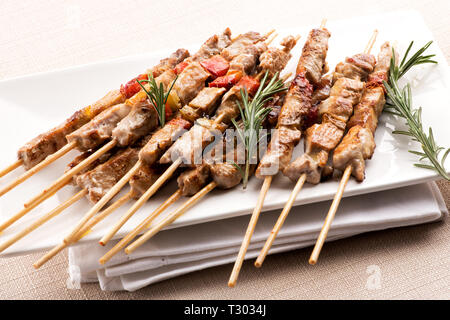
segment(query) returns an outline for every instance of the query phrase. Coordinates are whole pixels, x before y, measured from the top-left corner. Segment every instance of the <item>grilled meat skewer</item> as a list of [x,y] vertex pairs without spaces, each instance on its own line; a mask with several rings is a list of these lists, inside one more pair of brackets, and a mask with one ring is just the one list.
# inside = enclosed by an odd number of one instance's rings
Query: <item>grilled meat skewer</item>
[[[27,170],[33,167],[42,161],[48,156],[59,150],[67,143],[66,136],[86,124],[102,112],[114,105],[125,102],[125,100],[131,97],[130,92],[130,86],[136,82],[132,80],[126,85],[122,85],[121,89],[119,89],[109,92],[106,96],[89,106],[76,112],[62,124],[47,132],[40,135],[29,142],[19,149],[18,154],[18,159],[23,161],[23,165]],[[190,55],[186,49],[179,49],[168,58],[161,60],[159,64],[152,68],[151,72],[155,78],[159,76],[166,71],[175,67],[181,61]]]
[[[238,161],[238,154],[240,150],[237,148],[223,155],[221,163],[215,163],[216,155],[213,150],[209,155],[211,158],[206,160],[201,164],[187,170],[180,174],[177,180],[179,188],[174,194],[143,221],[131,232],[126,236],[98,261],[102,264],[104,264],[128,244],[141,232],[148,227],[150,223],[181,196],[194,196],[188,202],[193,200],[197,201],[203,197],[217,186],[222,189],[229,189],[239,184],[242,179],[241,173],[235,166],[223,161],[227,161],[230,155],[236,164]],[[269,129],[274,127],[284,100],[285,91],[276,95],[272,100],[267,103],[267,107],[272,108],[271,120],[264,123],[264,127]],[[142,236],[134,245],[138,246],[149,239]],[[228,140],[225,136],[222,142],[222,148],[229,145]],[[233,146],[235,145],[233,136]],[[212,183],[208,184],[212,179]]]
[[[96,121],[89,123],[69,136],[80,148],[85,150],[90,147],[93,148],[92,142],[96,144],[107,139],[113,134],[118,133],[117,137],[126,133],[122,130],[114,131],[115,126],[119,123],[118,128],[120,128],[120,120],[124,119],[133,108],[145,109],[145,115],[155,119],[153,123],[156,124],[156,112],[151,105],[145,105],[148,103],[146,95],[141,90],[123,104],[115,106],[113,110],[107,110],[96,117]],[[34,198],[26,204],[27,208],[23,210],[7,223],[6,227],[13,221],[15,221],[38,205],[56,192],[70,181],[72,175],[76,174],[91,162],[95,161],[98,156],[115,146],[120,139],[115,138],[100,149],[78,166],[68,172],[54,183],[46,190]],[[128,135],[126,141],[131,142],[135,140],[147,130],[155,126],[148,121],[141,121],[139,117],[135,118],[140,124],[136,126],[132,125],[126,128],[128,133],[131,131],[133,133]],[[168,69],[161,75],[156,80],[163,81],[167,80],[168,75],[173,77],[174,73],[172,69]],[[185,77],[186,81],[186,86],[197,86],[196,82],[189,77]],[[228,39],[230,31],[227,29],[224,33]],[[124,120],[129,126],[133,121]],[[224,43],[223,39],[220,40],[215,43]],[[189,73],[189,71],[182,70],[181,72]],[[146,130],[142,130],[143,126]]]
[[[370,49],[376,39],[377,33],[376,31],[369,42],[368,48],[364,54],[356,55],[337,65],[333,77],[332,85],[329,98],[321,102],[318,107],[319,114],[322,119],[322,124],[313,124],[306,132],[306,139],[305,144],[307,149],[305,154],[300,157],[286,168],[283,173],[292,175],[290,178],[296,182],[295,186],[272,231],[255,263],[255,267],[260,267],[268,253],[276,237],[291,209],[297,196],[307,179],[311,181],[320,180],[320,174],[326,172],[328,168],[326,164],[328,156],[327,150],[311,148],[312,141],[320,141],[330,148],[341,139],[339,130],[344,130],[346,121],[353,112],[353,106],[359,101],[364,85],[360,80],[366,78],[368,73],[372,70],[375,62],[375,58],[369,55]],[[321,156],[322,166],[319,173],[306,172],[296,173],[295,163],[301,159],[317,159],[321,158],[317,154]],[[325,135],[326,130],[335,135],[329,136]],[[316,137],[312,136],[315,129],[316,131]],[[323,89],[320,88],[318,95],[320,95]],[[323,134],[320,133],[322,129]]]
[[328,40],[331,35],[325,27],[325,19],[319,29],[314,29],[310,32],[307,40],[303,48],[301,56],[297,65],[296,75],[291,85],[279,117],[277,125],[277,130],[272,138],[267,151],[259,163],[256,173],[257,177],[264,180],[257,203],[254,209],[228,283],[229,287],[234,287],[236,282],[255,228],[274,175],[287,166],[292,156],[293,150],[300,140],[302,127],[314,117],[311,114],[315,112],[312,103],[312,97],[314,89],[314,85],[324,87],[322,80],[322,74],[327,71],[326,63],[326,59],[328,48]]
[[[108,110],[114,108],[116,112],[111,113],[117,117],[121,113],[127,112],[126,107],[122,107],[123,111],[119,112],[115,105],[124,103],[139,91],[135,86],[139,87],[136,79],[143,79],[149,75],[142,75],[121,86],[120,90],[113,91],[94,104],[76,112],[74,115],[58,127],[32,140],[19,150],[19,162],[24,165],[27,171],[0,191],[0,196],[4,195],[29,178],[67,153],[75,147],[75,143],[68,143],[67,136],[71,134],[95,119],[102,118],[101,114],[108,114]],[[181,60],[189,56],[189,52],[184,49],[179,49],[168,58],[163,60],[150,71],[154,75],[159,77],[172,68]]]
[[[173,160],[176,160],[167,171],[156,181],[121,219],[111,231],[101,239],[100,243],[104,244],[109,241],[112,237],[125,222],[148,200],[172,174],[171,170],[175,170],[183,161],[186,165],[191,167],[196,165],[202,163],[201,155],[203,149],[224,132],[226,125],[220,123],[217,119],[222,120],[223,117],[219,117],[214,120],[204,118],[198,119],[195,125],[179,139],[176,142],[160,159],[160,163],[169,163]],[[286,45],[290,44],[290,49],[273,49],[271,55],[280,54],[291,57],[289,51],[292,47],[292,41],[283,41]],[[235,101],[233,108],[227,107],[227,112],[233,114],[235,113],[234,117],[239,114],[239,107]],[[285,67],[289,59],[284,59],[285,63],[278,63],[272,70]],[[266,67],[272,65],[271,63],[265,63]],[[293,39],[296,41],[292,36],[286,39]],[[270,61],[277,61],[275,58]],[[222,102],[222,105],[225,99],[225,95]],[[220,106],[216,113],[219,112]]]
[[347,121],[353,113],[353,109],[359,102],[363,93],[365,86],[364,82],[373,70],[376,60],[372,55],[366,54],[358,54],[337,65],[333,78],[334,83],[330,93],[330,97],[319,104],[319,115],[322,119],[321,124],[315,124],[306,130],[306,138],[305,142],[306,148],[305,154],[298,158],[284,169],[283,173],[295,183],[304,172],[306,175],[306,181],[310,183],[316,184],[320,182],[322,168],[327,164],[329,153],[335,148],[342,138],[345,130]]
[[384,92],[383,81],[388,81],[388,77],[390,65],[390,61],[392,57],[392,46],[387,42],[382,45],[374,71],[369,75],[366,88],[359,104],[355,107],[354,112],[347,125],[348,131],[341,142],[334,151],[333,156],[333,168],[344,171],[347,166],[352,166],[352,175],[354,175],[357,181],[363,181],[365,174],[365,160],[372,157],[375,147],[374,135],[378,122],[378,118],[382,111],[385,104],[385,96]]
[[[129,172],[128,172],[126,176],[102,199],[101,200],[97,205],[92,208],[90,212],[87,213],[85,217],[87,219],[101,209],[101,207],[105,205],[108,200],[118,192],[134,173],[133,171],[138,170],[141,164],[139,163]],[[76,230],[74,230],[65,241],[68,242],[75,236]],[[193,62],[189,62],[189,64],[183,68],[188,69],[192,64],[196,63],[195,61]],[[81,224],[75,228],[79,230],[82,223],[86,223],[84,218],[80,223]],[[204,65],[205,69],[209,67]]]

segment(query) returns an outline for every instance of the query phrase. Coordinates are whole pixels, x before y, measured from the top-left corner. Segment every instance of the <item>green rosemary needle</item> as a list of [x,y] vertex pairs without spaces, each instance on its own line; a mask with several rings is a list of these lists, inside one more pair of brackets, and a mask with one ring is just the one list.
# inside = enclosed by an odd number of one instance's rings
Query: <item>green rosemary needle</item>
[[238,134],[239,139],[243,145],[245,152],[245,160],[244,169],[235,163],[233,163],[241,172],[243,179],[243,188],[245,189],[247,186],[249,178],[251,160],[255,158],[259,142],[266,136],[261,134],[262,124],[267,115],[271,112],[271,107],[265,107],[266,103],[270,100],[274,94],[287,90],[282,81],[278,79],[278,73],[274,75],[270,82],[265,86],[268,75],[267,71],[261,82],[257,92],[251,101],[250,100],[249,95],[246,89],[241,89],[241,95],[242,103],[238,102],[242,123],[239,125],[234,118],[232,121]]
[[[421,143],[422,152],[409,150],[409,152],[418,156],[421,162],[413,164],[417,167],[433,170],[445,179],[450,181],[450,177],[445,168],[445,161],[450,151],[449,147],[439,160],[440,154],[445,148],[438,146],[435,141],[431,127],[429,128],[428,133],[424,130],[421,117],[422,109],[421,107],[417,109],[413,107],[412,100],[411,87],[409,83],[404,87],[400,88],[398,81],[409,69],[416,65],[429,63],[436,64],[437,62],[431,59],[436,55],[428,55],[424,56],[423,54],[432,42],[430,41],[410,58],[406,60],[413,43],[411,42],[400,64],[396,65],[395,55],[392,56],[390,67],[389,81],[384,83],[386,90],[388,99],[386,104],[385,111],[406,120],[407,130],[397,130],[392,132],[395,134],[401,134],[411,137],[413,141]],[[428,163],[423,163],[424,160],[428,160]]]
[[[152,74],[148,74],[148,80],[136,80],[141,87],[147,95],[156,111],[157,111],[159,122],[161,127],[165,126],[166,114],[165,109],[168,98],[173,87],[175,83],[178,78],[178,75],[172,83],[167,93],[165,93],[163,83],[157,84]],[[149,89],[147,90],[143,84],[144,83],[149,83]]]

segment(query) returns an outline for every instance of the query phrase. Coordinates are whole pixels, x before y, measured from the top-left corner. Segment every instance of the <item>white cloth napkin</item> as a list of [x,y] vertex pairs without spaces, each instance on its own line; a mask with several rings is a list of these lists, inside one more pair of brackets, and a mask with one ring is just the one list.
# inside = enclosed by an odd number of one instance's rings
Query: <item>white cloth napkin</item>
[[[105,247],[94,244],[83,244],[69,249],[69,271],[72,282],[99,282],[103,290],[121,290],[134,291],[157,282],[191,272],[233,262],[238,251],[249,220],[248,215],[234,218],[174,229],[161,232],[129,256],[122,252],[117,255],[104,267],[99,264],[97,260],[118,242],[114,241]],[[346,198],[342,201],[327,240],[331,241],[370,231],[420,224],[438,220],[448,213],[441,195],[435,183],[423,184]],[[293,208],[277,238],[270,252],[271,254],[305,247],[313,245],[322,226],[324,217],[330,205],[328,201]],[[254,234],[246,258],[256,258],[280,212],[278,210],[262,213]]]

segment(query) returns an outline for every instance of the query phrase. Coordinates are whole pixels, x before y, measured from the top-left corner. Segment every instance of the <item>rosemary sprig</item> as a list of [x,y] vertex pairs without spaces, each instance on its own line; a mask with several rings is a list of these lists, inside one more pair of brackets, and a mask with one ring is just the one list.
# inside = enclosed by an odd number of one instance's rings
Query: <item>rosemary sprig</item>
[[408,70],[417,65],[429,63],[436,64],[437,62],[431,59],[436,55],[422,55],[433,42],[430,41],[410,58],[406,60],[412,46],[413,41],[409,46],[400,64],[396,65],[395,55],[392,56],[390,66],[389,83],[384,82],[388,97],[385,109],[388,112],[398,117],[405,119],[408,127],[407,131],[401,130],[392,131],[395,134],[402,134],[410,137],[421,144],[422,152],[411,150],[409,152],[420,157],[419,162],[427,159],[430,163],[415,163],[414,166],[427,169],[433,170],[445,179],[450,181],[450,177],[447,173],[445,167],[445,160],[450,152],[450,148],[446,149],[442,157],[439,159],[440,154],[445,148],[438,146],[435,141],[431,126],[427,134],[423,127],[421,113],[423,112],[421,107],[417,109],[413,107],[412,100],[411,87],[409,83],[404,87],[400,88],[398,81]]
[[270,82],[265,86],[269,72],[266,72],[264,77],[260,84],[259,88],[253,99],[251,102],[248,93],[246,89],[240,89],[242,104],[238,101],[242,123],[240,126],[234,118],[232,121],[238,134],[238,136],[243,145],[245,152],[245,164],[243,169],[235,163],[233,163],[241,172],[243,179],[243,188],[245,189],[248,183],[249,177],[251,160],[254,159],[259,142],[267,135],[261,135],[260,130],[261,130],[263,121],[271,110],[271,107],[265,107],[266,103],[271,100],[274,94],[287,90],[282,81],[278,79],[278,73],[274,75]]
[[[155,80],[152,74],[148,74],[148,80],[136,80],[141,87],[147,95],[156,111],[157,111],[159,122],[162,128],[165,124],[165,120],[166,120],[165,116],[166,114],[165,110],[167,101],[171,91],[175,83],[178,78],[178,75],[172,83],[166,94],[164,91],[164,87],[162,81],[158,87],[158,85]],[[142,83],[149,83],[149,89],[148,91]]]

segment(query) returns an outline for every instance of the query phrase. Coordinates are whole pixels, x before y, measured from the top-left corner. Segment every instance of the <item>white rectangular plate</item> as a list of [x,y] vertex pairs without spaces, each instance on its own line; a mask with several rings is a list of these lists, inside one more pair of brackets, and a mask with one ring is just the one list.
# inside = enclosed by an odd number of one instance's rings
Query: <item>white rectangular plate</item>
[[[74,111],[94,101],[112,88],[117,88],[124,82],[145,70],[177,48],[164,52],[152,53],[58,71],[12,79],[0,82],[0,108],[3,121],[0,128],[2,147],[1,168],[13,162],[17,148],[29,139],[59,123]],[[349,20],[327,22],[327,28],[333,33],[329,43],[329,55],[328,62],[331,69],[346,57],[363,51],[374,29],[379,29],[379,36],[372,52],[376,55],[381,44],[388,40],[396,43],[402,54],[411,40],[415,40],[415,50],[434,38],[419,14],[415,12],[398,12],[384,15],[361,17]],[[405,137],[392,134],[392,130],[402,128],[403,123],[383,114],[376,135],[377,146],[373,159],[367,162],[366,180],[361,184],[351,180],[346,189],[345,196],[374,192],[436,179],[434,172],[413,167],[416,157],[408,152],[408,148],[418,150],[418,146]],[[437,54],[438,65],[419,68],[409,73],[406,79],[413,82],[414,106],[423,106],[423,116],[426,126],[432,126],[438,143],[448,147],[450,110],[448,90],[449,86],[449,74],[446,60],[435,42],[428,51]],[[252,179],[247,189],[243,190],[241,186],[229,191],[215,190],[171,226],[172,228],[242,215],[251,213],[258,197],[261,181]],[[59,244],[61,240],[90,207],[88,201],[84,199],[7,250],[3,255],[15,255],[46,248]],[[77,153],[74,151],[0,199],[0,221],[3,221],[20,210],[23,204],[62,174],[65,166]],[[49,211],[76,192],[74,187],[68,186],[56,196],[48,200],[4,232],[0,237],[1,242],[30,223],[39,216]],[[274,181],[265,201],[264,211],[283,208],[294,184],[280,174]],[[338,181],[330,181],[316,186],[306,185],[298,196],[296,205],[327,200],[333,197],[338,185]],[[177,189],[174,181],[164,188],[124,226],[116,237],[122,237]],[[302,35],[302,39],[293,52],[293,58],[285,72],[294,71],[304,41],[310,29],[318,26],[307,26],[277,31],[280,35],[277,40],[288,34]],[[98,240],[108,229],[130,206],[126,205],[96,227],[82,242]],[[20,169],[0,180],[1,187],[24,171]],[[194,53],[199,46],[188,46],[180,40],[180,47],[185,47]],[[297,149],[298,155],[304,146],[300,145]],[[180,201],[167,211],[180,205]],[[317,212],[324,216],[326,212]]]

